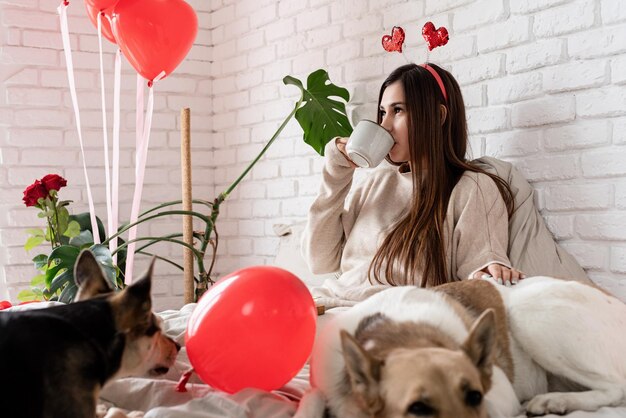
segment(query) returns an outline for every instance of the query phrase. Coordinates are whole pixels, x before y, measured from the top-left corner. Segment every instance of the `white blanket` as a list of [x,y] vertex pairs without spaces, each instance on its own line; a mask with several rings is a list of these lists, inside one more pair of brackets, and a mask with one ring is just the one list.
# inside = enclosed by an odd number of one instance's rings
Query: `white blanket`
[[[177,357],[177,363],[166,376],[157,379],[141,378],[127,378],[108,383],[101,394],[101,401],[128,410],[146,411],[145,418],[251,418],[256,417],[279,418],[289,418],[293,416],[297,407],[297,401],[309,386],[308,377],[308,365],[285,387],[271,393],[253,389],[247,389],[231,395],[211,388],[203,383],[194,375],[187,385],[188,392],[180,393],[174,389],[181,375],[191,367],[184,347]],[[188,304],[179,311],[166,311],[159,314],[163,321],[164,332],[180,344],[184,346],[184,336],[188,320],[196,304]],[[215,344],[221,344],[219,337],[216,337]]]
[[[289,384],[279,390],[270,393],[261,390],[247,389],[231,395],[211,388],[194,376],[187,385],[188,392],[180,393],[175,391],[176,384],[182,373],[191,367],[183,347],[178,357],[176,365],[165,377],[159,379],[137,378],[126,378],[109,383],[102,392],[101,398],[105,403],[129,410],[146,411],[145,418],[291,418],[295,413],[298,400],[309,387],[309,369],[307,364]],[[179,343],[184,345],[184,335],[189,317],[196,304],[185,305],[180,311],[167,311],[160,314],[165,332]],[[626,418],[626,407],[619,408],[603,408],[596,413],[578,412],[568,414],[566,418]],[[318,319],[318,329],[335,315],[346,308],[331,309]],[[550,414],[547,418],[561,418]],[[216,338],[215,344],[220,344],[219,338]]]

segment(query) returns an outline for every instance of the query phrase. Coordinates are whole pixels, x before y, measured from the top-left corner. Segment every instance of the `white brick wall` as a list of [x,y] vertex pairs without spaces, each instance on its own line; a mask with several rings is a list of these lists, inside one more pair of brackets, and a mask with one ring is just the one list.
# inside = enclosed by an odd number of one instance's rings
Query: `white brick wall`
[[[213,1],[213,34],[228,33],[237,22],[249,19],[249,28],[238,35],[237,56],[246,66],[240,70],[226,65],[234,50],[216,47],[223,41],[215,38],[213,82],[214,99],[225,107],[213,109],[214,130],[225,139],[218,148],[236,158],[236,164],[244,166],[278,126],[294,102],[295,89],[282,87],[281,78],[289,73],[303,80],[312,69],[327,68],[333,81],[349,88],[353,99],[349,108],[363,117],[375,117],[362,111],[373,109],[380,84],[388,72],[407,61],[400,55],[384,53],[379,40],[395,25],[402,25],[407,33],[405,56],[420,62],[427,56],[419,32],[427,19],[447,26],[451,39],[449,45],[430,52],[430,59],[450,69],[461,83],[468,106],[469,127],[475,156],[482,152],[512,161],[537,187],[537,200],[551,230],[600,284],[626,297],[626,147],[626,33],[626,9],[620,0],[493,0],[473,1],[469,0],[285,1],[236,1]],[[321,159],[302,143],[297,127],[282,136],[226,205],[221,221],[238,220],[239,226],[222,235],[224,257],[218,260],[217,271],[224,272],[272,258],[273,253],[264,248],[275,244],[271,223],[303,220],[319,185]],[[254,221],[266,224],[264,239],[241,218],[250,213]],[[236,177],[236,171],[216,184],[218,191]],[[232,108],[225,104],[233,98],[247,106]],[[231,247],[231,242],[241,243],[247,252]],[[252,49],[243,47],[243,41],[255,43]],[[246,129],[246,141],[241,141],[241,129]]]
[[[68,179],[68,186],[61,191],[61,198],[75,200],[70,208],[75,214],[87,210],[86,190],[67,79],[57,11],[58,2],[29,0],[11,1],[1,0],[0,9],[0,213],[0,299],[9,298],[14,301],[17,293],[27,286],[35,272],[30,259],[41,251],[35,250],[27,255],[22,246],[26,238],[25,228],[42,227],[36,209],[24,207],[21,201],[23,189],[35,180],[49,173],[58,173]],[[158,202],[180,199],[179,113],[181,107],[192,107],[194,185],[197,196],[207,198],[213,195],[213,159],[210,110],[211,104],[209,76],[212,43],[208,25],[210,10],[206,0],[190,1],[204,25],[186,61],[169,77],[157,84],[155,92],[155,111],[142,208],[146,209]],[[106,222],[103,151],[101,126],[98,47],[96,30],[87,19],[82,1],[73,1],[69,8],[69,22],[80,109],[90,178],[98,215]],[[122,82],[121,171],[121,220],[128,220],[134,184],[135,102],[135,73],[128,63],[124,61]],[[179,272],[165,263],[159,263],[154,290],[156,308],[180,307],[183,292]],[[112,129],[112,113],[114,46],[105,40],[105,80],[107,84],[108,126]],[[169,219],[141,229],[140,233],[161,234],[181,229],[178,221]],[[157,249],[159,254],[183,261],[179,247],[162,246]],[[139,258],[137,270],[144,269],[146,260]]]
[[[377,0],[368,2],[353,0],[196,0],[191,3],[199,14],[201,30],[192,52],[175,74],[158,86],[153,141],[148,163],[154,176],[168,181],[146,183],[146,203],[179,198],[178,107],[192,106],[195,196],[212,198],[234,181],[291,110],[298,91],[282,85],[282,77],[288,74],[303,79],[316,68],[326,68],[334,82],[349,88],[352,96],[349,113],[371,118],[379,86],[389,71],[407,61],[402,55],[385,53],[379,41],[395,25],[402,25],[407,33],[406,57],[421,63],[428,56],[419,32],[425,20],[449,28],[451,43],[430,53],[428,58],[451,70],[462,85],[468,107],[468,118],[474,156],[484,153],[512,161],[537,188],[537,202],[552,231],[598,283],[626,298],[626,8],[621,0]],[[0,57],[0,147],[2,192],[0,224],[0,263],[12,296],[33,275],[27,257],[19,258],[24,228],[36,224],[35,214],[18,203],[23,187],[50,170],[66,175],[72,186],[83,184],[62,55],[57,37],[58,27],[53,3],[0,0],[2,51]],[[302,140],[299,128],[293,120],[270,150],[224,204],[219,222],[220,246],[216,272],[224,274],[237,268],[271,261],[278,241],[271,228],[273,223],[303,220],[318,188],[322,161]],[[78,65],[77,79],[85,121],[89,129],[87,149],[100,213],[104,210],[101,154],[98,80],[94,30],[77,6],[70,20]],[[134,132],[134,77],[125,65],[125,169],[132,175]],[[164,265],[162,270],[175,279],[159,283],[161,306],[176,306],[181,300],[180,274]],[[86,192],[75,188],[67,193],[84,209]],[[129,207],[133,181],[124,180],[125,205]],[[108,47],[107,74],[110,79],[114,59]]]

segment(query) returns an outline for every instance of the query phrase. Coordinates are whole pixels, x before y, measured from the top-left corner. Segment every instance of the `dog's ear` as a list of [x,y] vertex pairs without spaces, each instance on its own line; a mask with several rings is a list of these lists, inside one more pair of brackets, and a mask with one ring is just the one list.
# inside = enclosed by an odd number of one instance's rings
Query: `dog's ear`
[[493,309],[488,309],[475,321],[470,330],[469,335],[463,344],[462,348],[480,372],[484,391],[490,390],[491,382],[491,378],[496,346],[495,321],[495,313]]
[[117,318],[119,328],[125,330],[134,328],[150,318],[152,314],[151,293],[151,284],[155,259],[153,258],[146,272],[121,292],[115,298],[116,302],[115,305],[119,307]]
[[107,281],[100,265],[91,251],[85,248],[79,255],[75,264],[74,271],[74,279],[76,284],[79,289],[74,301],[79,301],[89,299],[102,294],[110,293],[112,290]]
[[374,412],[380,409],[381,401],[379,393],[379,385],[382,365],[381,361],[373,357],[360,345],[356,339],[345,330],[341,330],[341,342],[343,355],[352,390],[355,395],[367,412]]

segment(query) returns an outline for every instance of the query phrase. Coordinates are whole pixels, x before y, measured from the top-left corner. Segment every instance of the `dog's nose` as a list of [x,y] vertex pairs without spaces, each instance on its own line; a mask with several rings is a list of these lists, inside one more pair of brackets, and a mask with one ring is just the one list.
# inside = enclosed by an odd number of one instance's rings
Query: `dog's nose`
[[174,342],[177,352],[179,352],[181,348],[181,345],[174,341]]

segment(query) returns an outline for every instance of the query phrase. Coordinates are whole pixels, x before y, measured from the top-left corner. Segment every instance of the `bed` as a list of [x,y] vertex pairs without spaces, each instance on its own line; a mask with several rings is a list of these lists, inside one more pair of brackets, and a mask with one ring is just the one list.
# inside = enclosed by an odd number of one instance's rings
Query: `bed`
[[[174,391],[179,375],[189,367],[184,348],[179,355],[176,366],[165,377],[157,379],[135,378],[122,379],[109,384],[101,394],[101,400],[109,405],[115,405],[123,409],[146,411],[145,418],[291,418],[296,411],[298,399],[308,387],[308,366],[304,367],[300,372],[288,385],[272,393],[251,389],[247,389],[232,395],[213,390],[196,379],[192,379],[187,385],[188,392],[182,393]],[[169,311],[161,313],[169,336],[183,338],[186,320],[193,309],[195,305],[187,305],[179,311]],[[595,413],[577,412],[567,415],[568,418],[626,418],[626,407],[614,408],[606,407]],[[331,310],[319,318],[321,322],[327,321],[336,313]],[[550,415],[549,418],[556,418],[556,415]],[[341,310],[346,308],[335,308]]]
[[[183,347],[178,357],[176,364],[166,376],[157,379],[141,378],[124,378],[107,385],[101,395],[102,402],[110,406],[114,405],[123,409],[145,411],[145,418],[287,418],[294,416],[298,400],[309,387],[309,369],[307,365],[284,387],[271,393],[253,389],[247,389],[231,395],[213,389],[204,384],[194,375],[187,385],[188,392],[180,393],[174,389],[182,373],[191,367]],[[280,239],[279,249],[274,263],[291,271],[303,279],[308,286],[318,285],[333,275],[310,275],[299,253],[299,238],[303,225],[276,225],[274,229]],[[166,334],[183,344],[187,321],[196,305],[191,303],[176,311],[159,312]],[[606,407],[595,413],[577,412],[567,415],[568,418],[626,418],[626,407],[610,408]],[[318,317],[318,330],[340,312],[348,308],[343,307],[327,310],[325,314]]]

